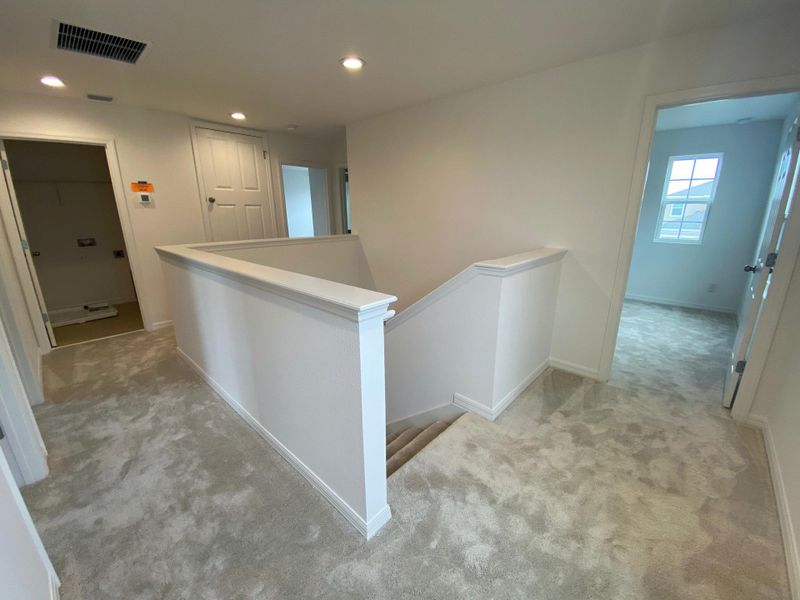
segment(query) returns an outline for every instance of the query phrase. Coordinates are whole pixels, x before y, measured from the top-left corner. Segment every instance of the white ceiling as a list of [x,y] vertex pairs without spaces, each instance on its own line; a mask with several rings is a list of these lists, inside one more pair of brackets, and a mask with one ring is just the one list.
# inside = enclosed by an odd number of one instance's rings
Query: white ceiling
[[784,119],[794,107],[800,104],[800,92],[711,101],[663,109],[658,111],[656,130],[658,131],[717,125],[734,124],[743,119],[758,121]]
[[[228,114],[237,109],[248,114],[247,126],[281,130],[287,123],[299,123],[299,133],[326,135],[347,122],[575,60],[682,33],[764,15],[794,6],[795,0],[171,0],[81,0],[0,0],[0,87],[27,92],[83,97],[87,92],[114,96],[116,102],[174,111],[216,121],[230,121]],[[53,19],[149,42],[149,48],[135,66],[53,49]],[[362,55],[368,64],[360,74],[344,73],[337,60],[350,52]],[[68,87],[62,90],[45,89],[37,80],[48,72],[63,78]]]

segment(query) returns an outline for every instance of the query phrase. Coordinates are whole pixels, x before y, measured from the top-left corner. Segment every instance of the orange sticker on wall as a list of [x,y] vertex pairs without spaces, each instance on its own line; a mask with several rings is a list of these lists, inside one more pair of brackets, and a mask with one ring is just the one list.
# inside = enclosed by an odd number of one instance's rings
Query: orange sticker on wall
[[144,181],[139,181],[137,182],[131,182],[130,186],[133,192],[148,193],[154,193],[154,184]]

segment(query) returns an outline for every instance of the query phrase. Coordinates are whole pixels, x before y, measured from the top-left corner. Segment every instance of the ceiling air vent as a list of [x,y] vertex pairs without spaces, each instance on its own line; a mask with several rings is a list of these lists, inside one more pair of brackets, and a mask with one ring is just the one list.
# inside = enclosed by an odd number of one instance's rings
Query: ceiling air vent
[[146,47],[146,43],[68,24],[58,22],[57,48],[128,63],[135,64]]
[[112,102],[114,97],[109,96],[89,93],[87,95],[87,99],[95,101],[106,102]]

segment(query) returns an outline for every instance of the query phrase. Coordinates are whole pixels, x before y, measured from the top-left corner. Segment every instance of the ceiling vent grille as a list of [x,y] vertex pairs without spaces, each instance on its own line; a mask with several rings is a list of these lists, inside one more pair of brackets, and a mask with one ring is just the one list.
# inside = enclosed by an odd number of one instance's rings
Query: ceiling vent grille
[[135,64],[146,47],[146,43],[64,23],[58,23],[57,48],[128,63]]

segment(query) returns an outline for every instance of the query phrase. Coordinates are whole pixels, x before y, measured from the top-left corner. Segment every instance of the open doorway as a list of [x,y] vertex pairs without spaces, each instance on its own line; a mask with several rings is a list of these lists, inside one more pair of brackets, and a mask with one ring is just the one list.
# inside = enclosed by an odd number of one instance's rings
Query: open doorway
[[327,179],[327,168],[300,165],[282,164],[281,169],[282,184],[287,227],[289,237],[306,237],[326,235],[331,234]]
[[11,206],[3,215],[13,220],[24,250],[26,264],[18,265],[18,271],[27,270],[33,281],[39,307],[46,322],[50,346],[63,346],[143,329],[143,323],[114,194],[104,146],[72,143],[18,140],[3,140],[2,145],[5,181]]
[[692,401],[731,406],[750,338],[768,287],[768,281],[780,235],[774,235],[789,215],[793,180],[796,174],[796,122],[800,109],[800,92],[708,101],[666,108],[658,111],[612,370],[611,381],[675,391]]

